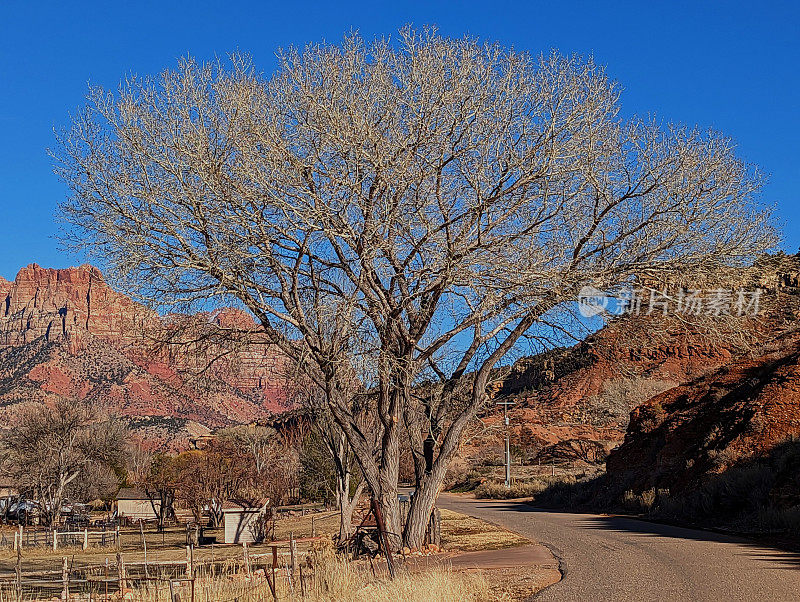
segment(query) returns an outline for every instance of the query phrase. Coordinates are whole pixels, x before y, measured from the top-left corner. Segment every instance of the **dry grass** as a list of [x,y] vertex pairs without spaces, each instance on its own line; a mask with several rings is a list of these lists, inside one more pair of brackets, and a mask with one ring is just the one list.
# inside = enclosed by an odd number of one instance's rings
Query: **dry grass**
[[[479,601],[495,599],[490,594],[488,586],[481,575],[474,573],[456,573],[451,570],[440,568],[429,570],[419,574],[405,574],[392,581],[375,582],[361,589],[353,599],[360,602],[400,602]],[[319,600],[326,600],[329,598],[319,598]],[[331,598],[336,601],[342,598]]]
[[445,549],[457,549],[463,551],[474,551],[506,548],[531,543],[527,539],[515,533],[506,530],[496,525],[465,515],[448,510],[442,508],[441,512],[442,524],[442,544]]
[[[445,562],[439,565],[421,567],[410,564],[400,569],[400,575],[394,580],[385,579],[385,562],[376,560],[377,577],[366,562],[349,563],[333,553],[331,539],[299,545],[305,578],[301,594],[299,583],[290,589],[283,563],[289,560],[281,556],[278,582],[280,600],[345,601],[364,602],[397,600],[410,602],[462,600],[501,600],[510,599],[496,584],[492,570],[485,574],[456,572]],[[272,599],[262,567],[271,562],[270,545],[250,546],[251,570],[249,575],[242,563],[242,546],[207,546],[194,549],[194,558],[198,565],[198,576],[195,582],[195,599],[199,602],[254,602]],[[490,523],[461,514],[442,509],[442,542],[446,549],[468,551],[505,548],[528,543],[526,539]],[[112,547],[82,549],[62,547],[55,553],[48,546],[23,548],[23,568],[25,572],[47,570],[60,571],[62,556],[68,556],[74,567],[103,563],[108,557],[114,573],[115,551]],[[338,515],[334,511],[283,518],[277,522],[276,536],[281,540],[292,533],[297,538],[310,536],[312,515],[316,534],[325,535],[338,531]],[[185,560],[185,532],[179,528],[165,533],[163,543],[167,548],[150,548],[156,541],[148,534],[148,560]],[[141,602],[161,602],[170,598],[168,581],[148,583],[129,593],[128,598]],[[11,577],[16,555],[9,550],[0,551],[0,574]],[[190,598],[189,585],[175,582],[172,589],[182,600]],[[144,560],[142,551],[123,550],[125,563]],[[123,530],[122,544],[132,545],[140,536],[138,532]],[[208,565],[202,564],[213,556],[217,562],[214,577],[208,574]],[[511,582],[511,575],[501,580]],[[151,574],[159,569],[151,566]],[[29,596],[25,600],[37,599]]]
[[339,528],[339,515],[338,511],[327,511],[325,512],[310,513],[303,516],[291,516],[280,519],[276,522],[275,531],[275,538],[278,540],[287,540],[291,533],[295,538],[310,537],[312,533],[312,519],[313,523],[314,533],[318,536],[338,534]]
[[[479,574],[461,574],[442,567],[416,572],[402,572],[394,581],[373,576],[367,566],[347,561],[334,553],[330,547],[321,547],[310,552],[306,563],[314,569],[307,569],[308,578],[304,580],[302,591],[298,582],[291,588],[286,579],[278,578],[278,599],[292,602],[435,602],[480,601],[492,599],[485,580]],[[230,576],[211,579],[198,579],[195,584],[195,599],[201,602],[215,602],[233,600],[240,602],[253,602],[272,599],[269,587],[262,573],[256,572],[250,578],[240,573]],[[138,602],[157,602],[164,599],[166,593],[162,585],[158,590],[153,586],[132,591],[128,598]]]
[[536,481],[514,483],[510,488],[506,488],[503,483],[488,481],[481,484],[474,491],[475,497],[481,499],[510,499],[531,497],[536,494],[544,490],[547,486],[543,481],[535,480]]

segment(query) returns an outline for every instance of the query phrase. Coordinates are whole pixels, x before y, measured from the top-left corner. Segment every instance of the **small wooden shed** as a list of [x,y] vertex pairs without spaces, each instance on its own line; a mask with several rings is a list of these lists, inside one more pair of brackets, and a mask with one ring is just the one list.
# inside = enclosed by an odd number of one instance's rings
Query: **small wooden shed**
[[226,544],[255,543],[262,541],[265,535],[265,526],[264,522],[268,516],[267,511],[269,500],[254,501],[230,500],[223,503],[222,511],[224,516],[224,540]]
[[117,506],[117,512],[119,517],[125,517],[131,520],[157,520],[158,516],[156,512],[160,507],[160,500],[157,499],[152,502],[143,490],[135,488],[121,488],[118,493],[116,498]]

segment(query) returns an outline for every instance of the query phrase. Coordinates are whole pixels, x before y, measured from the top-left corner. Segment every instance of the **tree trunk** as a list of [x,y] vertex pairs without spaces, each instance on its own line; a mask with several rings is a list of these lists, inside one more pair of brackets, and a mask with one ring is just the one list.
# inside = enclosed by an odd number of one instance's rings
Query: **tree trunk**
[[396,551],[400,549],[403,541],[400,508],[397,487],[397,481],[396,476],[393,480],[390,476],[382,479],[382,488],[378,499],[385,522],[387,533],[387,540],[392,551]]
[[[376,458],[374,443],[365,438],[350,414],[340,411],[346,404],[331,404],[332,414],[335,421],[343,431],[371,495],[378,501],[387,529],[387,540],[392,550],[400,550],[402,538],[399,503],[397,493],[400,453],[400,429],[398,401],[397,397],[403,393],[399,388],[395,387],[391,391],[381,390],[379,403],[382,431],[378,444],[380,451]],[[325,391],[331,399],[336,395],[335,390],[331,386]]]
[[449,461],[438,463],[430,473],[426,474],[412,497],[403,535],[404,545],[410,548],[420,548],[424,543],[425,534],[430,520],[430,516],[441,488]]
[[352,521],[353,513],[358,503],[366,483],[362,480],[357,487],[352,498],[349,494],[349,473],[346,481],[346,487],[342,487],[345,483],[339,483],[337,486],[337,501],[340,517],[339,542],[346,541],[353,533]]
[[381,508],[386,527],[388,544],[393,552],[399,550],[402,546],[402,529],[398,493],[400,449],[399,444],[399,422],[394,414],[391,424],[385,426],[384,435],[382,439],[382,455],[379,473],[379,489],[377,498]]
[[209,504],[209,513],[210,527],[215,528],[222,524],[223,515],[221,509],[221,504],[217,502]]
[[342,474],[337,472],[337,488],[336,497],[337,507],[339,511],[340,524],[339,533],[339,543],[343,542],[352,535],[352,511],[349,512],[349,517],[347,511],[350,507],[349,500],[349,471]]

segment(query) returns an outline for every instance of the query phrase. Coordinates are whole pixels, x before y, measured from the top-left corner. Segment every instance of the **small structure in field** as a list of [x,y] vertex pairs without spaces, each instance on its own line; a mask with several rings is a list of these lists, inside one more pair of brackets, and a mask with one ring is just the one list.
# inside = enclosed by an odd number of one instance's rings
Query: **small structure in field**
[[223,503],[222,511],[224,516],[224,540],[226,544],[251,543],[258,543],[264,540],[267,530],[269,518],[269,500],[265,499],[253,502],[242,500],[230,500]]
[[116,500],[118,516],[134,520],[158,520],[157,512],[160,508],[160,501],[158,499],[151,501],[147,495],[143,490],[135,488],[123,488],[119,490]]

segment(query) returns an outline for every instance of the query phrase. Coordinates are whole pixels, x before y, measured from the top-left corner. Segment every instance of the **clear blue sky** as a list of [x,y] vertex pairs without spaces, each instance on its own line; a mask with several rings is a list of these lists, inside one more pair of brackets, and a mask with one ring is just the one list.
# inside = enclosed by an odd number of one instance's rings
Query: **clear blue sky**
[[263,71],[271,72],[277,47],[323,40],[338,41],[344,33],[356,28],[366,37],[394,33],[405,23],[437,25],[445,35],[460,36],[467,33],[538,53],[554,47],[565,53],[593,54],[624,87],[623,108],[627,114],[655,113],[666,120],[715,127],[738,141],[740,155],[771,174],[764,201],[776,204],[785,226],[785,250],[795,252],[800,244],[800,229],[794,225],[800,213],[800,2],[769,1],[689,2],[540,1],[500,2],[366,2],[275,3],[228,0],[221,2],[24,1],[0,0],[0,275],[12,279],[19,268],[33,261],[49,267],[65,267],[82,261],[59,250],[54,212],[65,191],[52,173],[45,149],[53,144],[52,126],[66,122],[68,112],[80,105],[88,82],[113,87],[126,73],[154,73],[174,65],[178,56],[190,54],[203,59],[237,50],[250,53]]

